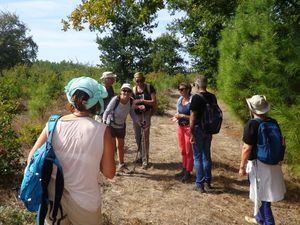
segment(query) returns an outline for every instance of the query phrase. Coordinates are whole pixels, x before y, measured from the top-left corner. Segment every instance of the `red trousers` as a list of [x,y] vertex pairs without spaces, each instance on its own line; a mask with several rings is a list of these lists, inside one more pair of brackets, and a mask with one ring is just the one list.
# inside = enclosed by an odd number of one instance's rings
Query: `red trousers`
[[192,148],[190,141],[190,127],[189,125],[181,126],[178,125],[177,128],[178,142],[181,152],[183,164],[183,168],[185,168],[187,172],[192,172],[194,164]]

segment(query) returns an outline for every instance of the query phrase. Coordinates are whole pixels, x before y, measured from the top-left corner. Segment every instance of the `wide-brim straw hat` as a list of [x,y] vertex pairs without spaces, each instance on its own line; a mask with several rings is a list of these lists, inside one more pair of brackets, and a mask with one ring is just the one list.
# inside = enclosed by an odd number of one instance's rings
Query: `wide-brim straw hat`
[[250,110],[254,113],[258,115],[265,114],[270,110],[270,105],[267,101],[265,96],[261,95],[255,95],[250,98],[246,98],[246,101]]

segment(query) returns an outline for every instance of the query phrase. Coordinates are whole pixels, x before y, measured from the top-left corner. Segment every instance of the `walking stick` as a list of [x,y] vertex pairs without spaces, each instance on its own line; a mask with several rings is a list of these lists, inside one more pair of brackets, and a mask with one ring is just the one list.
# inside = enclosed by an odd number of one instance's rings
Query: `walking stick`
[[138,158],[139,153],[140,149],[142,153],[143,152],[145,148],[145,142],[144,127],[146,123],[144,119],[144,112],[142,112],[142,117],[139,125],[141,126],[141,135],[139,141],[137,150],[136,155],[134,162],[133,169],[127,173],[132,174],[136,171],[135,170]]

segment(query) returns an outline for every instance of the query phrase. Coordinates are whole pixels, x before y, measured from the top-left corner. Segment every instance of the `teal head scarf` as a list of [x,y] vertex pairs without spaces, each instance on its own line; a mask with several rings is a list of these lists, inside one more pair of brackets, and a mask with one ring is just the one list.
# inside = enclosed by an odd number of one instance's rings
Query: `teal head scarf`
[[89,95],[89,98],[85,106],[87,110],[91,108],[99,102],[101,106],[101,112],[99,113],[102,113],[104,108],[103,98],[107,98],[108,94],[105,87],[97,82],[96,80],[89,77],[85,77],[83,76],[81,77],[72,79],[65,87],[65,92],[67,96],[68,101],[74,106],[74,101],[73,103],[72,97],[76,90],[80,90],[83,91]]

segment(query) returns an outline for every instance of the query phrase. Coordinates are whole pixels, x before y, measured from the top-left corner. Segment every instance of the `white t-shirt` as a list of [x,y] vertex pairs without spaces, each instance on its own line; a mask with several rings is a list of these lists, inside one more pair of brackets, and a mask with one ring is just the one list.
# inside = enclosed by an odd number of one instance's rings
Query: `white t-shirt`
[[[100,189],[97,180],[100,170],[100,164],[103,152],[104,136],[106,125],[100,123],[89,117],[78,117],[76,118],[60,119],[57,123],[53,136],[53,145],[56,155],[62,166],[64,178],[64,187],[70,194],[73,199],[83,208],[89,211],[96,211],[100,206],[101,199],[100,198]],[[56,173],[54,170],[52,174]]]

